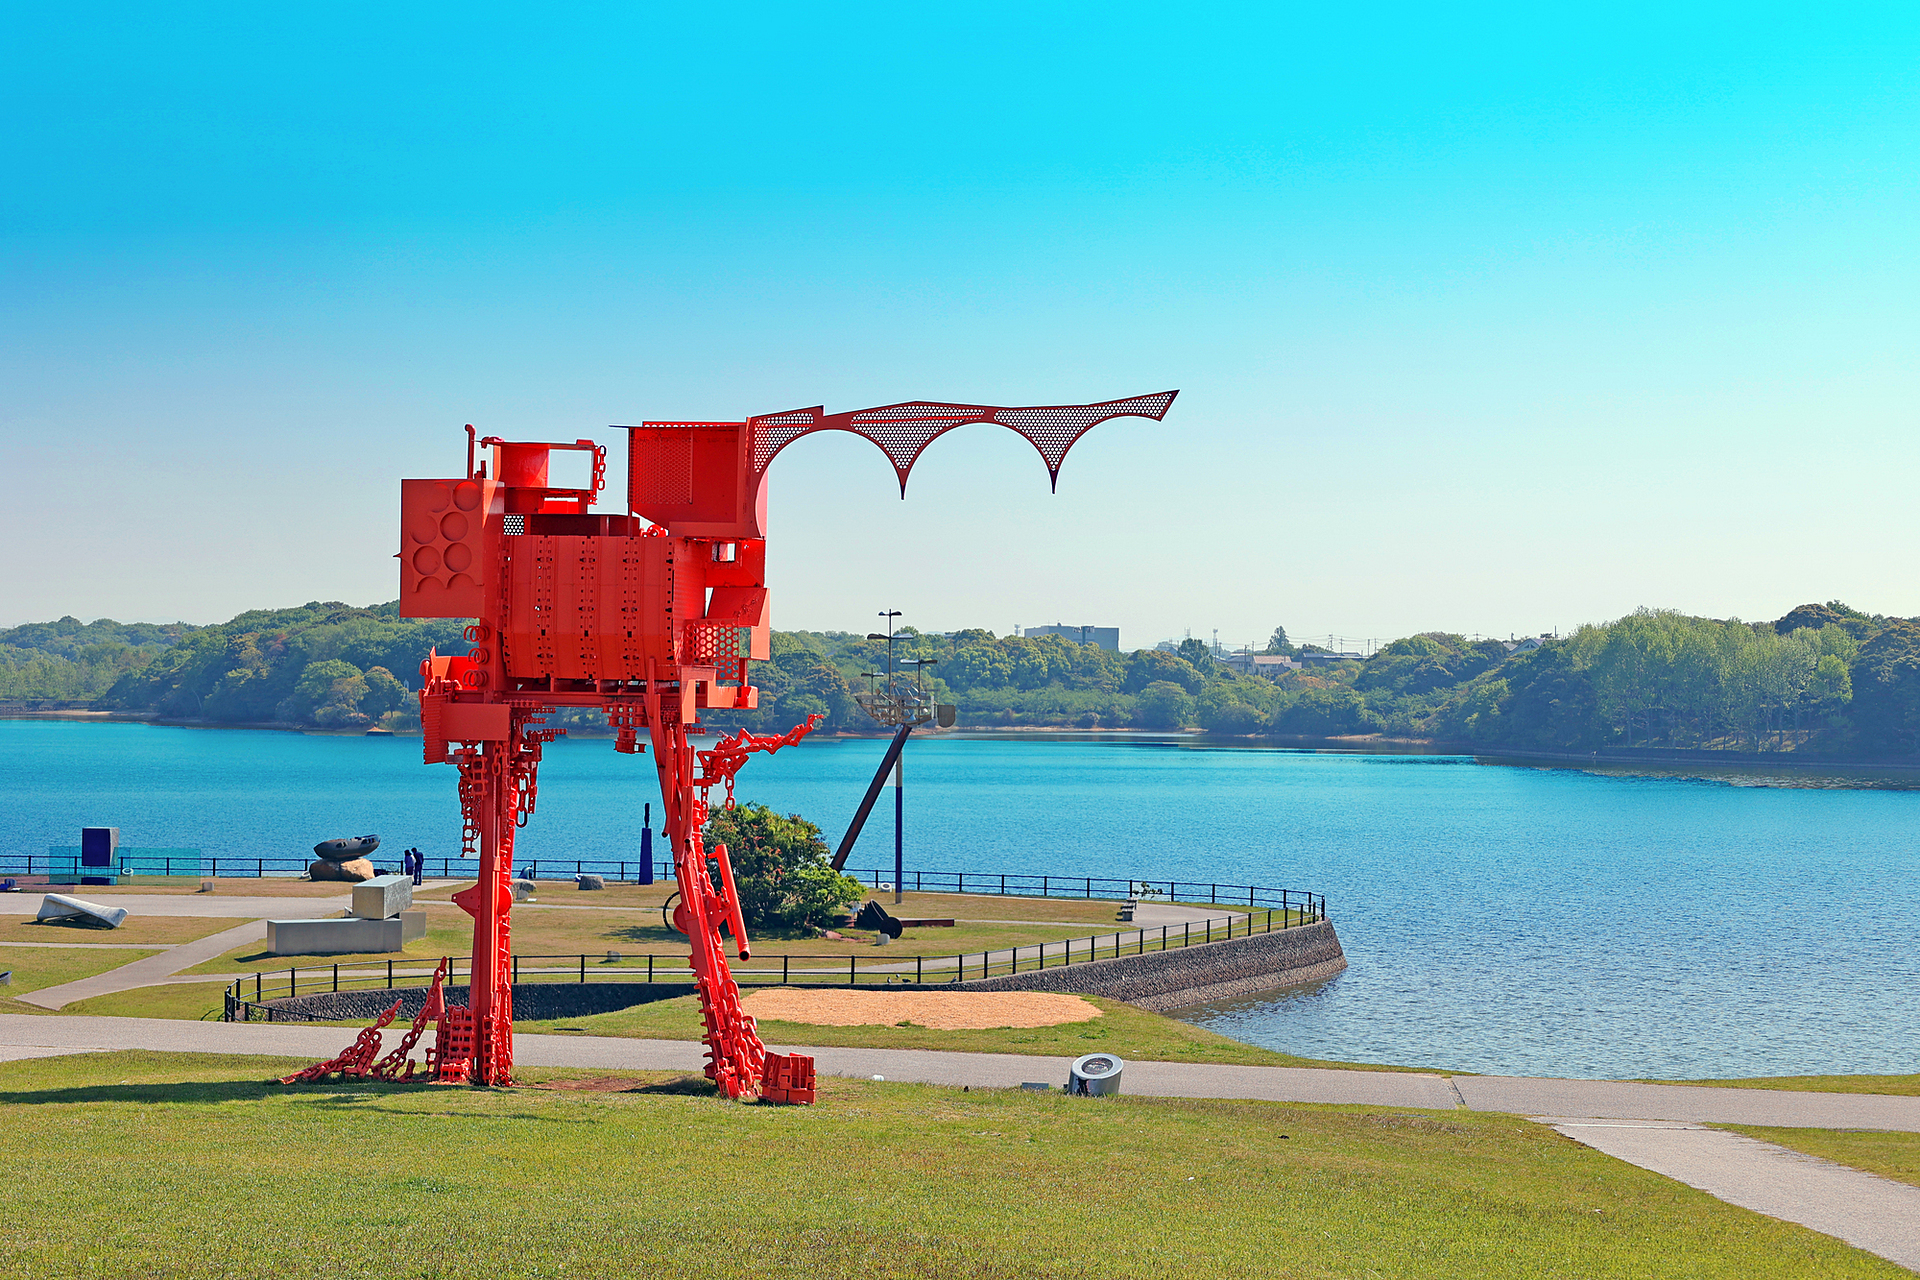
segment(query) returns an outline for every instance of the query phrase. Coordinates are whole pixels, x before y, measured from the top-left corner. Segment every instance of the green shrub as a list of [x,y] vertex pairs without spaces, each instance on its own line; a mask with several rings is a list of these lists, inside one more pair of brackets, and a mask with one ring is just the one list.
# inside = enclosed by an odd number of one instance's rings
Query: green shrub
[[780,816],[763,804],[745,803],[712,812],[704,830],[705,846],[710,850],[717,844],[726,844],[745,921],[750,931],[795,931],[825,926],[865,892],[859,882],[832,870],[828,848],[817,825],[797,815]]

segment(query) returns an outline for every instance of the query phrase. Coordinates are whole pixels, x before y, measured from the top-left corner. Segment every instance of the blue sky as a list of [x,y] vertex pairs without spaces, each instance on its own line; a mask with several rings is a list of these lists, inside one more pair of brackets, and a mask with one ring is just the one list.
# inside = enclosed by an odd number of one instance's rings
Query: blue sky
[[1181,634],[1389,637],[1431,627],[1504,636],[1615,616],[1642,604],[1759,618],[1833,596],[1883,613],[1920,614],[1913,503],[1918,12],[1909,7],[1668,6],[1571,12],[1098,5],[661,8],[330,8],[324,16],[235,5],[14,13],[0,48],[0,460],[11,480],[0,625],[62,614],[212,621],[258,605],[391,598],[397,478],[455,470],[467,421],[508,437],[621,440],[604,424],[934,397],[1019,405],[1183,390],[1167,423],[1110,422],[1075,448],[1055,497],[1025,442],[983,426],[938,441],[900,503],[879,452],[847,436],[804,441],[773,469],[775,625],[858,629],[888,605],[922,626],[1118,623],[1129,645]]

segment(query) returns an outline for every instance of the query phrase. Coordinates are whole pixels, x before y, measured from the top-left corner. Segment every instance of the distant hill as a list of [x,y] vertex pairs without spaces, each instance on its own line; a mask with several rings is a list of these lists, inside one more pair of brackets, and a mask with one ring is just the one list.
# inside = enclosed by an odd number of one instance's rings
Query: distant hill
[[126,673],[143,667],[162,651],[197,629],[186,624],[121,623],[105,618],[86,624],[69,615],[51,623],[30,623],[0,632],[0,701],[64,704],[82,704],[99,697]]
[[[962,725],[1175,729],[1193,727],[1238,736],[1387,736],[1462,743],[1486,750],[1586,751],[1614,746],[1839,754],[1862,758],[1920,757],[1920,621],[1868,614],[1831,602],[1798,606],[1776,621],[1752,623],[1651,609],[1522,647],[1434,631],[1397,640],[1368,657],[1266,675],[1236,674],[1195,640],[1169,651],[1112,652],[1059,637],[1002,637],[981,628],[935,635],[904,628],[895,639],[895,659],[926,661],[931,694],[959,706]],[[210,723],[272,723],[339,728],[417,726],[418,667],[430,649],[464,653],[463,620],[401,620],[396,606],[314,602],[294,608],[250,611],[215,627],[59,620],[0,632],[0,700],[121,710]],[[833,730],[872,730],[853,697],[887,661],[887,643],[844,632],[774,632],[771,659],[752,668],[761,696],[757,712],[708,712],[715,726],[781,730],[817,712]],[[598,713],[561,710],[548,716],[556,727],[599,724]]]

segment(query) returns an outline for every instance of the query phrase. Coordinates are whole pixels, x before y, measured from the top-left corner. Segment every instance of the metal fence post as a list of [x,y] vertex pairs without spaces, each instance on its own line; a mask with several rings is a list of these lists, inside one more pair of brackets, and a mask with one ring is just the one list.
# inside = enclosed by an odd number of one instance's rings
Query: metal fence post
[[586,958],[583,953],[579,958],[579,981],[582,985],[586,983]]

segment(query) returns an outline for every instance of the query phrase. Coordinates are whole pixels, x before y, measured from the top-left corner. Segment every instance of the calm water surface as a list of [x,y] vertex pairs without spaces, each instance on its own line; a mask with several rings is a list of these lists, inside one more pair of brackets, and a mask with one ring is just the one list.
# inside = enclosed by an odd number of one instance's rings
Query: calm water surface
[[[1342,756],[1140,742],[949,739],[912,742],[907,760],[908,867],[1212,880],[1324,891],[1352,967],[1333,981],[1278,996],[1186,1011],[1190,1019],[1236,1037],[1302,1055],[1499,1073],[1675,1077],[1920,1070],[1920,791],[1493,766],[1448,756]],[[452,768],[419,764],[419,741],[83,723],[0,721],[0,853],[75,844],[80,825],[117,825],[130,846],[195,846],[220,855],[299,855],[322,837],[371,831],[435,855],[457,853],[459,825]],[[537,815],[521,836],[521,858],[633,857],[645,800],[657,800],[650,757],[617,756],[608,740],[561,741],[548,748]],[[748,764],[739,795],[815,818],[836,841],[885,745],[864,740],[809,743]],[[878,806],[853,865],[891,863],[891,805]]]

